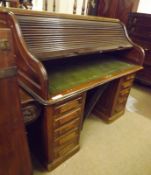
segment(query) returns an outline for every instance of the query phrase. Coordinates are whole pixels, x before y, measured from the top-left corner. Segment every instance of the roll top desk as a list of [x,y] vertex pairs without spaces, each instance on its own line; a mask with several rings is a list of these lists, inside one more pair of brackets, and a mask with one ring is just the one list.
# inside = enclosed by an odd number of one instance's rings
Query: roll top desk
[[[38,121],[34,123],[34,128],[31,132],[35,153],[47,169],[51,170],[79,150],[79,146],[80,132],[84,114],[88,103],[92,112],[109,123],[124,113],[125,106],[136,72],[142,69],[142,65],[144,57],[144,53],[143,49],[132,42],[129,38],[124,26],[119,20],[99,17],[84,16],[70,15],[12,9],[0,9],[0,25],[2,28],[6,27],[10,28],[13,32],[15,51],[19,74],[18,79],[21,88],[27,92],[40,104],[42,109],[41,116]],[[107,85],[102,92],[101,88]]]

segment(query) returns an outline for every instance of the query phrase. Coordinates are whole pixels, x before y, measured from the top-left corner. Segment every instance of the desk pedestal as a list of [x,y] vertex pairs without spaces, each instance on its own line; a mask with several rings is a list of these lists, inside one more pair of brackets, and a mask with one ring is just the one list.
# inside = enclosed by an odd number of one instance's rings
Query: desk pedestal
[[119,117],[124,113],[125,107],[130,90],[134,80],[135,74],[133,73],[113,81],[108,87],[97,103],[93,111],[94,114],[108,123],[112,122],[113,121]]

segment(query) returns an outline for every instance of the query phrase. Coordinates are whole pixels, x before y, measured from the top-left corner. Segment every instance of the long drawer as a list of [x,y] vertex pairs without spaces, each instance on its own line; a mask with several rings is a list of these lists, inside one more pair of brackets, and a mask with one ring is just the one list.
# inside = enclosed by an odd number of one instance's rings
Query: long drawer
[[82,101],[82,96],[78,96],[80,97],[77,97],[74,99],[69,100],[63,103],[58,104],[54,106],[55,117],[58,117],[68,112],[69,112],[74,109],[79,107],[80,105],[81,107]]
[[73,110],[65,114],[60,117],[54,119],[54,128],[57,128],[73,120],[77,118],[80,118],[81,114],[81,108],[80,107],[78,108]]
[[68,135],[64,135],[61,137],[57,138],[54,142],[54,147],[56,147],[56,148],[67,144],[72,142],[78,139],[79,133],[78,134],[78,129],[76,129],[72,132],[67,134]]
[[78,140],[74,140],[74,141],[70,143],[64,147],[62,147],[55,149],[54,154],[54,159],[60,158],[60,157],[64,156],[71,151],[77,146],[78,142]]
[[80,123],[80,119],[78,118],[74,120],[62,126],[63,127],[57,128],[54,132],[54,138],[57,138],[67,133],[67,132],[71,132],[70,131],[75,129],[79,127]]

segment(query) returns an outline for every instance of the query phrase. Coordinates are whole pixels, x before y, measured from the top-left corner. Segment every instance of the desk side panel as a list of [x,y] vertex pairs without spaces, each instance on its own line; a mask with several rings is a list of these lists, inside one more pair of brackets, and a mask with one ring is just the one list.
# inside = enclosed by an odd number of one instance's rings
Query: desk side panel
[[25,128],[22,114],[21,113],[21,109],[19,97],[19,88],[17,84],[17,70],[15,61],[12,46],[13,48],[11,33],[9,29],[0,29],[0,174],[15,175],[32,175],[32,169],[29,152],[28,148]]

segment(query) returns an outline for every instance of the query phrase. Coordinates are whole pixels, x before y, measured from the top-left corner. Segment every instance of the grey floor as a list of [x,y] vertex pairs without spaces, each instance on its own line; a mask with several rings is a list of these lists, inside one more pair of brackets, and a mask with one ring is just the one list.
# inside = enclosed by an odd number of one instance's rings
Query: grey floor
[[34,166],[34,175],[151,175],[151,89],[139,86],[134,86],[131,92],[129,97],[125,114],[120,118],[111,124],[107,124],[102,121],[94,116],[91,116],[85,121],[80,140],[81,147],[80,151],[68,160],[51,172],[48,172],[42,169],[39,164],[36,163]]

